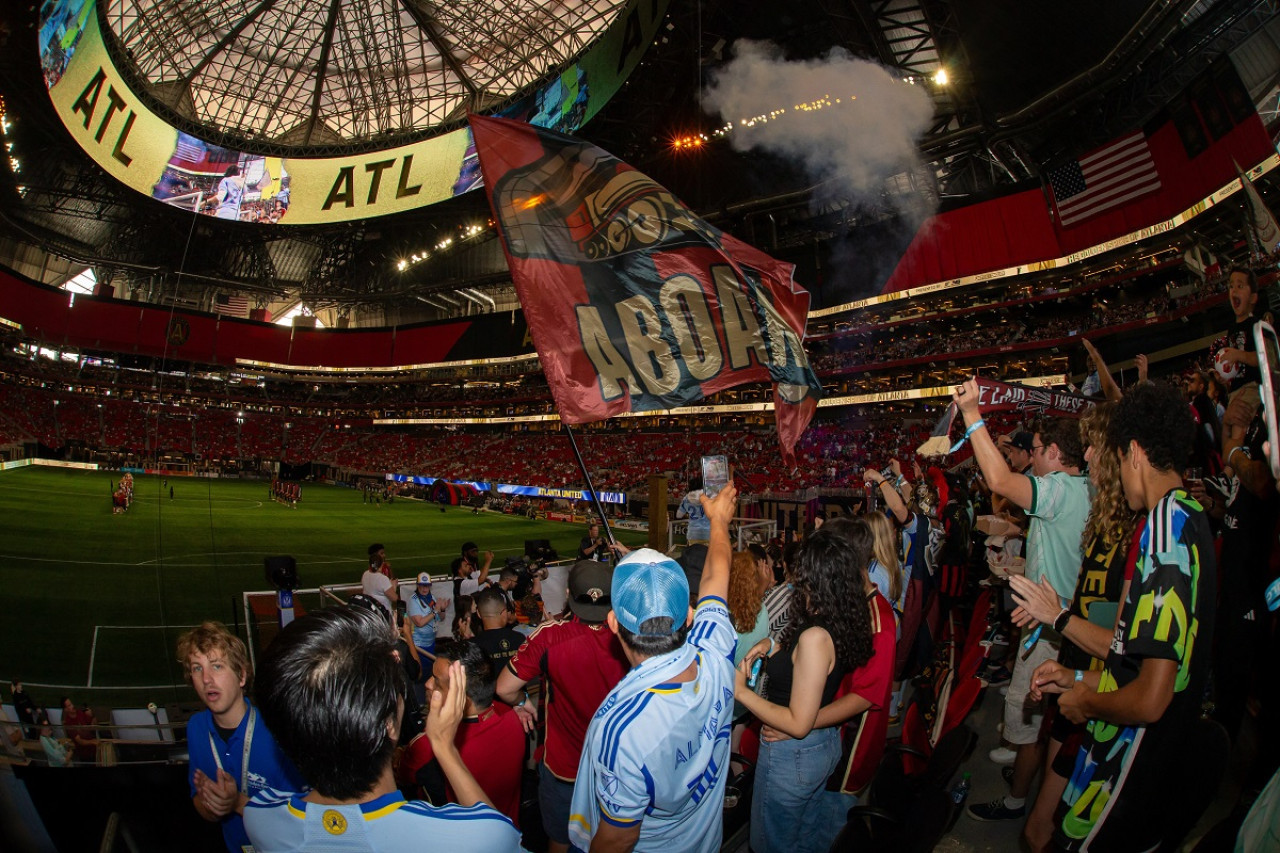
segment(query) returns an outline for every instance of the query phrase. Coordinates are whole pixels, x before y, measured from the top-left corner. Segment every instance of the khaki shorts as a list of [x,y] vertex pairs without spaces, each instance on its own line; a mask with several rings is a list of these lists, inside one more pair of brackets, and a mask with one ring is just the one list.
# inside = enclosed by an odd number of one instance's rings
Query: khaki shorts
[[1237,389],[1230,394],[1223,420],[1223,426],[1236,426],[1247,429],[1260,405],[1259,383],[1251,382]]
[[1057,635],[1046,629],[1036,645],[1028,652],[1019,645],[1015,663],[1005,700],[1003,738],[1015,746],[1034,743],[1038,740],[1043,720],[1043,703],[1031,701],[1029,694],[1031,677],[1037,667],[1045,661],[1056,660],[1059,652],[1059,640]]

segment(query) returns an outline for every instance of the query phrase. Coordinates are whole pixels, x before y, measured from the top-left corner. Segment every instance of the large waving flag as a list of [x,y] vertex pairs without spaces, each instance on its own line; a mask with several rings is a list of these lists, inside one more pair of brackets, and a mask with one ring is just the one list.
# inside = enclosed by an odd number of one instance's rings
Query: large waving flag
[[595,421],[626,412],[660,411],[696,403],[708,395],[743,383],[772,380],[780,444],[788,458],[816,408],[822,390],[802,348],[810,294],[792,281],[793,265],[778,261],[710,226],[650,178],[597,147],[565,135],[510,120],[475,116],[469,117],[488,195],[532,337],[562,419],[570,424]]
[[1280,228],[1274,215],[1268,208],[1250,179],[1244,173],[1237,162],[1235,167],[1248,201],[1249,226],[1258,246],[1259,254],[1271,254],[1280,242]]

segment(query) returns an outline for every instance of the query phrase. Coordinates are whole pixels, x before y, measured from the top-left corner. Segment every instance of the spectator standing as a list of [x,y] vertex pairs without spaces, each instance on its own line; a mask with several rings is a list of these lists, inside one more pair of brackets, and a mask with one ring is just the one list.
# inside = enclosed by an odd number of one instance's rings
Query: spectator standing
[[1184,777],[1182,758],[1195,730],[1211,659],[1203,652],[1213,644],[1213,592],[1217,574],[1212,535],[1202,509],[1182,487],[1180,472],[1192,445],[1194,426],[1184,401],[1176,390],[1144,383],[1120,400],[1108,432],[1110,443],[1119,450],[1121,480],[1129,507],[1147,512],[1140,557],[1119,616],[1104,670],[1074,671],[1053,660],[1040,665],[1033,677],[1033,691],[1059,693],[1059,711],[1074,723],[1088,722],[1088,732],[1058,810],[1055,841],[1061,850],[1149,850],[1176,839],[1164,838],[1161,809],[1168,809],[1171,783],[1196,784]]
[[385,546],[379,542],[368,546],[368,551],[370,566],[383,574],[390,580],[395,583],[397,579],[394,574],[390,563],[386,558]]
[[410,595],[407,603],[406,614],[412,626],[413,643],[420,653],[427,656],[429,660],[435,660],[436,648],[437,624],[442,621],[449,604],[449,600],[436,600],[432,594],[432,581],[429,573],[423,572],[418,575],[414,593]]
[[782,558],[779,562],[781,567],[781,577],[778,579],[778,567],[775,567],[776,584],[769,588],[764,597],[763,604],[768,614],[770,628],[769,635],[776,643],[785,628],[790,617],[790,601],[793,591],[790,576],[791,567],[794,566],[800,547],[798,543],[793,542],[784,546]]
[[297,764],[311,789],[306,795],[277,790],[259,792],[246,809],[245,823],[254,848],[262,853],[322,850],[404,850],[420,848],[426,838],[438,850],[519,851],[519,833],[508,818],[497,811],[461,759],[454,740],[467,704],[467,677],[461,663],[449,664],[449,690],[433,692],[426,730],[435,756],[459,804],[436,807],[421,801],[406,801],[396,786],[392,762],[407,683],[395,657],[391,637],[381,619],[355,607],[340,607],[309,614],[286,626],[264,653],[262,664],[262,717],[272,731],[280,732],[281,747]]
[[362,592],[375,600],[386,609],[389,618],[394,619],[395,606],[393,602],[399,602],[399,593],[397,585],[394,581],[381,571],[381,559],[376,554],[371,556],[370,564],[362,576]]
[[[865,665],[872,656],[871,614],[867,606],[848,606],[866,599],[865,568],[870,559],[873,537],[865,524],[860,524],[857,545],[835,525],[826,525],[806,540],[795,568],[791,619],[778,644],[765,640],[739,664],[734,696],[763,723],[786,735],[786,739],[762,741],[752,796],[750,845],[755,853],[778,851],[826,851],[832,839],[816,831],[823,818],[823,790],[842,758],[839,728],[815,728],[819,710],[832,702],[845,675]],[[746,687],[746,675],[752,662],[766,654],[767,690],[763,699]]]
[[[1071,670],[1101,670],[1113,638],[1118,605],[1123,601],[1138,557],[1142,515],[1130,508],[1124,494],[1116,450],[1108,442],[1107,435],[1115,403],[1100,403],[1082,417],[1080,427],[1094,496],[1084,533],[1084,559],[1073,598],[1067,608],[1043,576],[1038,585],[1017,574],[1010,575],[1009,583],[1018,607],[1012,619],[1019,627],[1035,622],[1054,628],[1064,637],[1058,661]],[[1050,850],[1055,811],[1071,772],[1085,729],[1058,713],[1051,720],[1043,781],[1023,833],[1030,849],[1037,852]]]
[[479,593],[477,607],[483,630],[474,636],[474,641],[489,660],[496,678],[524,642],[526,636],[510,626],[506,603],[500,590],[491,588]]
[[34,740],[39,736],[34,703],[30,696],[25,692],[22,680],[12,680],[11,685],[12,701],[19,721],[28,725],[25,731],[26,738]]
[[462,595],[473,595],[488,583],[488,577],[494,555],[492,551],[485,551],[482,559],[477,544],[469,541],[461,545],[461,556],[455,559],[451,565],[451,569],[454,579],[454,597],[455,601]]
[[611,567],[592,561],[577,561],[569,572],[568,601],[573,617],[548,621],[537,628],[498,676],[497,693],[501,700],[513,706],[529,731],[537,718],[537,709],[526,704],[525,684],[542,676],[546,731],[542,762],[539,768],[539,806],[551,853],[562,853],[569,848],[570,807],[588,726],[601,704],[626,673],[629,665],[618,639],[604,622],[611,609]]
[[[834,701],[820,709],[814,723],[814,729],[840,727],[842,743],[841,759],[819,796],[820,809],[812,827],[815,837],[812,847],[818,851],[828,850],[845,821],[848,810],[857,804],[857,798],[871,781],[880,765],[887,739],[890,699],[895,660],[896,622],[892,608],[869,577],[866,561],[852,568],[867,601],[872,635],[872,654],[867,662],[849,673],[841,683]],[[858,556],[874,553],[876,539],[868,523],[874,519],[888,520],[877,513],[857,519],[838,519],[830,523],[830,530],[848,540]],[[761,737],[768,742],[786,740],[789,736],[781,730],[765,725]]]
[[589,525],[587,534],[581,539],[577,554],[577,560],[590,560],[605,561],[609,559],[610,551],[608,544],[600,534],[600,525],[594,522]]
[[[734,553],[731,565],[727,599],[727,605],[737,638],[737,647],[734,657],[735,667],[755,644],[769,635],[769,615],[763,604],[765,585],[764,575],[753,551],[748,550]],[[734,721],[738,722],[747,715],[747,709],[735,700]],[[735,752],[740,731],[734,730],[734,742]],[[768,576],[772,581],[771,570]]]
[[[1026,511],[1029,520],[1025,577],[1036,584],[1044,577],[1063,603],[1069,602],[1077,583],[1083,557],[1082,536],[1090,505],[1089,483],[1079,470],[1083,460],[1077,422],[1061,419],[1046,421],[1033,433],[1032,476],[1011,472],[989,435],[979,407],[979,392],[976,380],[970,379],[958,388],[953,397],[961,412],[977,463],[992,491]],[[1013,748],[998,747],[989,754],[996,763],[1013,763],[1014,773],[1009,795],[1001,800],[968,808],[969,816],[979,820],[1021,819],[1025,814],[1025,801],[1041,763],[1043,752],[1040,733],[1043,716],[1038,692],[1031,698],[1031,675],[1041,663],[1057,660],[1062,637],[1051,628],[1036,629],[1027,640],[1028,649],[1017,654],[1005,701],[1003,737]]]
[[1236,366],[1237,372],[1229,381],[1229,396],[1223,420],[1223,453],[1224,462],[1230,449],[1229,442],[1240,443],[1260,403],[1259,385],[1260,379],[1259,363],[1254,338],[1254,328],[1259,319],[1254,316],[1258,293],[1257,281],[1252,271],[1243,267],[1233,267],[1229,273],[1227,292],[1234,320],[1226,335],[1227,345],[1218,354],[1220,358]]
[[736,506],[737,489],[730,483],[713,499],[701,498],[712,536],[700,583],[701,599],[690,624],[688,585],[680,565],[652,549],[637,549],[620,560],[614,573],[609,628],[617,635],[632,669],[606,698],[587,732],[572,800],[571,837],[579,849],[654,851],[720,851],[725,775],[728,769],[734,671],[732,661],[737,639],[725,605],[731,557],[728,527]]
[[191,717],[187,727],[190,793],[197,813],[206,820],[220,824],[228,850],[237,853],[250,843],[242,817],[248,798],[268,788],[300,792],[304,784],[293,765],[278,748],[271,729],[267,727],[244,692],[252,680],[252,669],[244,643],[220,623],[206,622],[179,637],[176,651],[186,677],[207,708]]
[[[492,670],[483,652],[474,642],[460,642],[445,648],[434,662],[429,689],[434,693],[448,694],[451,664],[458,661],[466,675],[466,702],[463,720],[459,725],[454,740],[462,761],[498,811],[506,815],[518,828],[525,735],[520,719],[508,705],[494,701],[495,682]],[[433,803],[457,802],[457,793],[448,784],[436,760],[430,737],[425,732],[412,739],[401,761],[399,771],[404,782],[418,785],[427,790]]]
[[710,535],[710,524],[700,500],[704,496],[702,477],[693,477],[690,481],[690,489],[683,498],[677,509],[676,519],[688,518],[688,524],[686,536],[686,545],[708,544]]

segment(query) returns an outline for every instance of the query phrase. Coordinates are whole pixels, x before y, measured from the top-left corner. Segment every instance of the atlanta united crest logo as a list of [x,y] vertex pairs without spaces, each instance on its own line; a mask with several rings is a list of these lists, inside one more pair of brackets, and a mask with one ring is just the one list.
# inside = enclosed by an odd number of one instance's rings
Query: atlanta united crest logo
[[186,343],[190,336],[191,330],[188,320],[182,317],[173,317],[169,324],[167,334],[167,339],[170,345],[177,347]]

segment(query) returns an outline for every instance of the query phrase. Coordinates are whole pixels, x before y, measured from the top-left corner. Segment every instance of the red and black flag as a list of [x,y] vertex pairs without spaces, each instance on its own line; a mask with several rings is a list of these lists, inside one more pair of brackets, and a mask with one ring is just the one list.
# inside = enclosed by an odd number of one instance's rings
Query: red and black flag
[[815,411],[822,390],[802,348],[810,295],[791,280],[794,266],[774,259],[707,224],[655,181],[590,143],[511,120],[474,116],[470,119],[488,196],[532,337],[562,419],[569,424],[590,422],[627,412],[655,412],[693,404],[718,391],[748,382],[772,380],[780,444],[788,457]]

